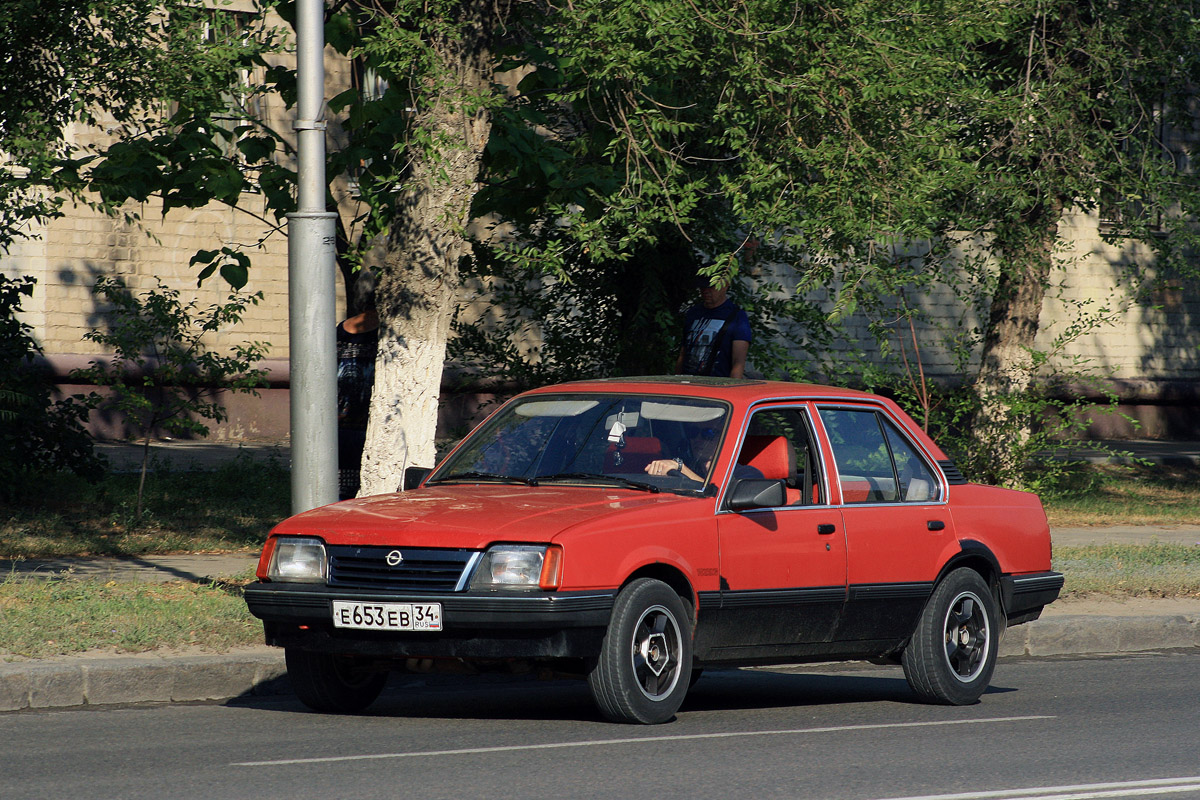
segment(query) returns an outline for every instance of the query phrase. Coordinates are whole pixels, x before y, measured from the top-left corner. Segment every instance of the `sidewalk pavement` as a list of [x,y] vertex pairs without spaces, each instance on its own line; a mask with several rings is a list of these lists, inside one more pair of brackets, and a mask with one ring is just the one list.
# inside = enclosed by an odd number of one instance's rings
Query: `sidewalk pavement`
[[[149,463],[151,470],[165,468],[182,471],[214,469],[240,455],[258,460],[278,459],[285,464],[290,464],[290,444],[286,441],[267,441],[225,442],[202,440],[157,439],[150,442]],[[143,444],[135,442],[111,441],[96,443],[95,451],[109,461],[110,467],[114,472],[140,472],[144,451]]]
[[1142,460],[1164,464],[1200,464],[1200,442],[1192,441],[1174,441],[1138,439],[1134,440],[1108,440],[1097,443],[1104,449],[1066,446],[1055,449],[1054,454],[1061,458],[1086,461],[1094,463],[1129,463],[1134,460]]
[[[281,650],[261,646],[220,653],[156,653],[132,655],[93,654],[34,661],[0,662],[0,711],[130,703],[212,701],[254,695],[290,693]],[[1039,620],[1009,629],[1001,641],[1000,658],[1100,655],[1179,649],[1200,653],[1200,598],[1069,600],[1052,603]],[[205,582],[247,574],[257,562],[256,554],[153,556],[97,559],[69,558],[0,562],[0,574],[127,580],[181,580]],[[1200,546],[1199,524],[1162,527],[1063,528],[1052,531],[1054,541],[1063,545],[1165,542]],[[151,446],[160,463],[176,468],[212,468],[238,452],[239,447],[205,442],[159,442]],[[1165,463],[1173,461],[1200,463],[1200,443],[1115,442],[1136,455]],[[122,444],[101,446],[117,468],[137,468],[141,459],[136,447]],[[286,445],[274,443],[241,446],[254,458],[290,458]]]
[[11,574],[23,577],[60,577],[83,579],[149,582],[183,581],[203,584],[240,576],[249,577],[258,563],[258,553],[234,553],[228,554],[149,555],[114,557],[68,557],[10,560],[0,559],[0,578]]

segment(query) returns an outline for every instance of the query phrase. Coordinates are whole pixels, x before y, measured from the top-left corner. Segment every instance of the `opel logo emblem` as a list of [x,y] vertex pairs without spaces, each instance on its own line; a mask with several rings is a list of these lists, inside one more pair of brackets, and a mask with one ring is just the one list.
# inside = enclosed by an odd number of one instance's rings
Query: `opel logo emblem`
[[387,554],[386,559],[385,558],[387,564],[394,567],[400,564],[403,560],[402,553],[398,550],[393,550]]

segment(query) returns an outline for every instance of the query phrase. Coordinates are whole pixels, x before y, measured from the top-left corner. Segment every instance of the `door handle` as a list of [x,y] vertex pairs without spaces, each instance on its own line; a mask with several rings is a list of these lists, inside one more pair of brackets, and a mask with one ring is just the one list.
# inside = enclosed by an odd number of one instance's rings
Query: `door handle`
[[943,520],[931,520],[927,522],[927,527],[929,531],[935,531],[933,532],[944,530],[946,526]]
[[817,527],[817,533],[820,535],[830,535],[836,533],[836,526],[833,524],[819,524]]

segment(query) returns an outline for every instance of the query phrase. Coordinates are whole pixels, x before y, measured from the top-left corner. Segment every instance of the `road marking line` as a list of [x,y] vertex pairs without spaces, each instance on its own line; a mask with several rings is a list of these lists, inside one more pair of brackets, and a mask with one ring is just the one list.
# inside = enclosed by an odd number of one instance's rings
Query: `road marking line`
[[1097,798],[1107,798],[1141,796],[1200,791],[1200,776],[1179,778],[1143,780],[1122,782],[1038,787],[1023,789],[999,790],[965,793],[888,798],[887,800],[1018,800],[1093,800]]
[[595,747],[631,744],[671,742],[764,736],[799,735],[890,729],[1035,721],[1053,719],[1057,717],[1044,715],[997,718],[837,726],[813,728],[752,731],[637,737],[569,742],[558,742],[530,745],[499,746],[457,749],[291,759],[267,761],[237,762],[230,766],[276,766],[423,757],[485,754],[570,748]]

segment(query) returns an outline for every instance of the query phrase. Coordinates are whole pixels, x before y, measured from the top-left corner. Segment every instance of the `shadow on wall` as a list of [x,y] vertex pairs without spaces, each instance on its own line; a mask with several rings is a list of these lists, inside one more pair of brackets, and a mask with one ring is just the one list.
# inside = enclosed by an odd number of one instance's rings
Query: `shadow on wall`
[[[152,438],[205,439],[215,441],[280,440],[289,434],[288,363],[280,360],[262,360],[256,366],[267,370],[267,385],[250,394],[218,390],[208,386],[197,386],[185,395],[189,402],[203,400],[218,404],[228,417],[223,421],[207,420],[195,414],[188,414],[189,418],[209,427],[209,435],[172,433],[159,426],[148,432]],[[95,393],[104,398],[91,413],[86,428],[98,439],[123,440],[146,434],[108,401],[116,394],[109,387],[81,381],[74,371],[87,369],[95,362],[110,366],[113,361],[112,353],[89,354],[50,354],[45,360],[58,384],[58,396]],[[88,291],[87,309],[82,315],[80,338],[90,329],[110,334],[116,330],[111,307],[91,290],[98,279],[112,275],[112,271],[97,262],[83,261],[81,271],[67,266],[58,270],[57,277],[60,285],[70,290],[80,287]],[[132,362],[125,362],[126,380],[137,382],[150,373],[156,363],[156,354],[150,346],[140,352],[147,360],[146,369]],[[126,294],[138,294],[151,286],[141,284],[138,274],[123,276],[134,284]],[[159,400],[163,391],[149,385],[142,393],[151,403]]]
[[[1133,379],[1116,379],[1111,382],[1121,399],[1119,412],[1137,421],[1137,426],[1116,417],[1096,421],[1091,432],[1099,438],[1134,438],[1187,440],[1200,438],[1200,325],[1200,285],[1194,277],[1168,273],[1157,276],[1158,280],[1139,297],[1128,318],[1136,320],[1128,335],[1133,336],[1140,351],[1132,365],[1140,377]],[[1131,272],[1145,273],[1150,259],[1138,259],[1127,249],[1106,259],[1115,286],[1130,286]]]

